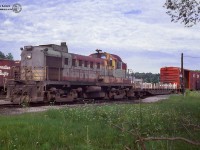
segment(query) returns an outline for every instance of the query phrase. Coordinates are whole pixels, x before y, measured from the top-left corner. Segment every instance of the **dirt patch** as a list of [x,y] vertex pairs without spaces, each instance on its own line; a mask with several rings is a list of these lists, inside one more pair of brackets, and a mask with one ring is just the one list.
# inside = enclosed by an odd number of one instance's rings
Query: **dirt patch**
[[16,115],[26,113],[36,112],[40,112],[47,111],[49,109],[59,109],[64,107],[65,105],[61,106],[48,106],[32,107],[16,108],[1,108],[0,111],[0,115]]
[[158,96],[148,97],[142,100],[142,102],[147,103],[157,102],[158,101],[167,99],[171,96],[169,95],[156,95]]

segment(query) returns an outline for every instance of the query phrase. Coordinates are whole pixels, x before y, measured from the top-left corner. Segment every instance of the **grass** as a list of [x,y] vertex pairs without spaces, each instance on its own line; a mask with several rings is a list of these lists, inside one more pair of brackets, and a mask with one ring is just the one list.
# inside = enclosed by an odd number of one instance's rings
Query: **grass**
[[[200,125],[200,94],[197,92],[187,92],[186,97],[180,96],[171,96],[169,100],[159,102],[150,104],[141,104],[141,109],[139,105],[134,104],[95,106],[87,105],[75,108],[69,108],[58,110],[50,110],[46,112],[36,113],[29,113],[21,115],[9,116],[0,116],[0,149],[11,150],[15,149],[26,150],[26,149],[33,150],[38,149],[47,150],[51,149],[56,150],[67,150],[65,149],[74,150],[118,150],[125,149],[125,147],[129,147],[131,149],[137,149],[138,145],[134,142],[140,137],[182,137],[196,141],[200,141],[200,130],[192,125]],[[164,149],[175,150],[179,149],[181,150],[200,149],[199,147],[179,141],[151,141],[145,143],[147,149]],[[130,134],[130,132],[137,134],[137,135]],[[142,116],[140,114],[140,108]]]

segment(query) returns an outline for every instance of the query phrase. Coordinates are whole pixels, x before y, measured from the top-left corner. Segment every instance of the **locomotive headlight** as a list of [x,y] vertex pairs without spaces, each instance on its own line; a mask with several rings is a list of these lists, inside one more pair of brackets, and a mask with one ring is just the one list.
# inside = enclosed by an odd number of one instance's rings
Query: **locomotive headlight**
[[29,59],[33,58],[32,57],[32,54],[30,53],[28,54],[27,54],[26,58]]

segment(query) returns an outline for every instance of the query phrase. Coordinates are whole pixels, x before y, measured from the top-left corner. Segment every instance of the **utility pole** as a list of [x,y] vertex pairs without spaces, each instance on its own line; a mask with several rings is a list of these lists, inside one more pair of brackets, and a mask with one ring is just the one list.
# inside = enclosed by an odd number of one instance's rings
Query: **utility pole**
[[184,95],[185,90],[184,85],[184,75],[183,62],[183,53],[181,53],[181,78],[182,76],[181,81],[181,86],[182,94]]

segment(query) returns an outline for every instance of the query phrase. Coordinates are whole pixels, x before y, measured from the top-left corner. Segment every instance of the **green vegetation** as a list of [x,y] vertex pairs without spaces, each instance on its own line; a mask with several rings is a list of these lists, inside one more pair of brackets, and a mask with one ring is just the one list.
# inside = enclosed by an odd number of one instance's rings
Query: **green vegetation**
[[10,53],[9,52],[6,56],[3,52],[0,51],[0,59],[6,59],[13,60],[13,55]]
[[133,74],[134,77],[138,79],[143,79],[144,82],[153,83],[158,83],[159,81],[160,74],[146,73],[141,73],[137,72]]
[[[21,149],[42,149],[47,150],[51,149],[55,150],[57,149],[62,150],[66,149],[79,150],[108,150],[137,149],[142,147],[135,141],[141,138],[154,137],[181,137],[189,139],[196,142],[200,141],[200,130],[199,126],[200,122],[200,94],[197,92],[187,92],[185,98],[181,96],[173,96],[168,100],[150,104],[141,104],[107,105],[101,106],[87,105],[80,107],[67,108],[60,110],[51,110],[44,112],[10,116],[0,116],[0,149]],[[198,146],[175,140],[173,141],[164,140],[162,141],[148,141],[144,142],[147,149],[166,149],[175,150],[179,149],[181,150],[200,149]]]

